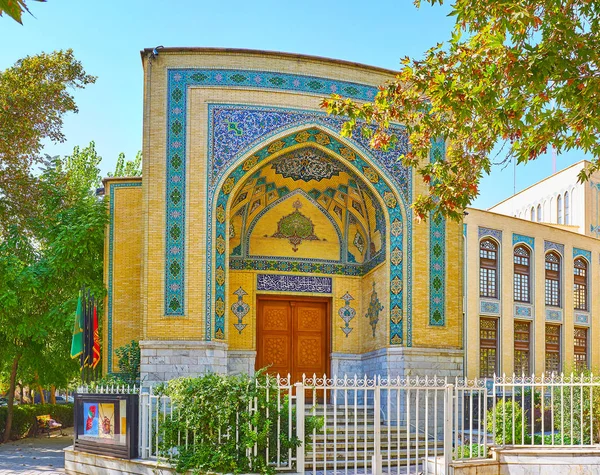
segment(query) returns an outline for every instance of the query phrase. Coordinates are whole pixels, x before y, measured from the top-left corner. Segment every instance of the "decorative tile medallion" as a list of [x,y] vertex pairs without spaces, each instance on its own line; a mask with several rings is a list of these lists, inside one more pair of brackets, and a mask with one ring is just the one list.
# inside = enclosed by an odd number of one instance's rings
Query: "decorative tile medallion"
[[532,237],[527,236],[514,233],[513,234],[513,246],[523,243],[530,247],[532,249],[536,248],[535,247],[535,239]]
[[533,316],[533,307],[530,305],[515,305],[514,309],[514,313],[515,317],[524,318],[532,318]]
[[233,326],[239,331],[240,335],[247,325],[243,323],[243,318],[249,313],[250,307],[243,299],[247,294],[241,286],[233,294],[237,296],[238,300],[231,305],[231,310],[238,320]]
[[577,258],[578,257],[584,257],[591,265],[591,252],[589,251],[577,248],[573,248],[573,259]]
[[332,293],[332,278],[328,277],[302,276],[292,275],[261,274],[257,274],[257,291],[299,292],[322,293],[328,294]]
[[340,318],[344,321],[344,326],[339,328],[343,331],[347,339],[353,328],[349,327],[350,322],[356,315],[356,310],[350,306],[350,302],[355,299],[347,292],[340,299],[344,301],[345,305],[338,310],[338,314]]
[[109,246],[108,255],[108,274],[107,297],[107,328],[108,338],[106,351],[107,365],[107,372],[112,374],[113,346],[113,295],[114,291],[113,287],[114,251],[114,207],[116,190],[122,188],[137,187],[141,187],[141,182],[133,183],[116,183],[110,184],[109,226],[109,233],[108,242]]
[[373,289],[371,295],[368,309],[365,317],[369,319],[369,323],[372,329],[373,335],[375,338],[376,328],[377,324],[379,320],[379,315],[381,311],[384,307],[379,300],[377,293],[375,289],[375,282],[373,282]]
[[502,231],[484,227],[479,227],[478,230],[478,235],[479,239],[480,239],[485,236],[493,237],[495,239],[499,242],[501,243],[502,241]]
[[500,313],[500,303],[497,301],[480,300],[480,312],[486,314],[490,314],[499,315]]
[[[444,217],[430,212],[430,219],[430,305],[429,324],[433,326],[445,326],[445,277],[446,255],[446,221]],[[431,158],[432,163],[443,160],[445,153],[445,144],[443,140],[432,141]]]
[[589,324],[589,316],[588,314],[580,313],[576,313],[575,316],[575,323],[585,324]]
[[[165,283],[165,314],[183,316],[185,312],[185,280],[186,158],[187,96],[189,87],[242,87],[249,89],[291,90],[321,96],[333,91],[351,98],[369,101],[376,95],[377,87],[317,77],[275,72],[215,69],[168,69],[167,101],[166,252]],[[249,106],[209,104],[209,169],[207,175],[208,201],[207,252],[212,253],[213,202],[217,199],[215,189],[228,169],[231,176],[223,182],[221,192],[227,194],[242,175],[234,165],[256,145],[287,129],[316,125],[337,135],[344,120],[317,111]],[[412,170],[403,167],[397,156],[408,150],[407,134],[402,126],[392,126],[398,139],[396,150],[382,151],[370,150],[368,138],[360,134],[348,140],[354,151],[336,140],[335,151],[364,176],[363,167],[375,165],[386,172],[400,196],[407,225],[407,272],[408,292],[406,300],[407,326],[406,345],[412,346],[412,303],[410,289],[412,285],[412,212],[408,206],[412,199]],[[212,313],[213,302],[208,298],[207,305],[206,339],[211,340],[215,334],[223,334],[224,322]],[[213,295],[213,273],[218,267],[225,268],[224,263],[215,262],[213,269],[212,255],[207,255],[207,295]],[[390,343],[403,344],[402,325],[390,324]],[[402,294],[390,299],[390,315],[402,313]],[[317,134],[314,141],[331,149],[328,134]],[[402,212],[390,216],[390,222],[402,222]],[[395,198],[387,193],[385,202],[387,206],[393,205]],[[390,273],[402,277],[403,273],[400,265]],[[371,162],[367,164],[355,151],[359,152]],[[225,299],[225,295],[217,295],[214,300]],[[383,198],[387,190],[377,190]],[[214,294],[220,294],[220,286],[216,286]],[[375,185],[388,185],[382,179]],[[297,135],[299,142],[305,137]],[[247,171],[252,163],[246,163]]]
[[560,309],[546,309],[545,314],[547,322],[548,321],[562,321],[562,310]]
[[271,162],[271,165],[276,172],[285,178],[291,178],[297,181],[300,180],[307,182],[312,180],[319,181],[330,178],[334,176],[338,176],[341,170],[339,166],[321,151],[315,148],[302,148],[283,155]]
[[560,253],[561,256],[564,256],[564,245],[562,244],[552,242],[548,241],[544,241],[544,252],[547,252],[551,250],[554,250]]
[[354,238],[353,243],[354,245],[359,251],[362,255],[364,252],[365,242],[363,238],[361,233],[357,231]]
[[285,239],[289,241],[292,246],[292,251],[297,252],[299,245],[304,241],[309,241],[320,240],[314,233],[314,225],[310,219],[299,211],[303,204],[297,199],[293,204],[294,211],[290,214],[282,217],[277,224],[277,231],[270,237]]

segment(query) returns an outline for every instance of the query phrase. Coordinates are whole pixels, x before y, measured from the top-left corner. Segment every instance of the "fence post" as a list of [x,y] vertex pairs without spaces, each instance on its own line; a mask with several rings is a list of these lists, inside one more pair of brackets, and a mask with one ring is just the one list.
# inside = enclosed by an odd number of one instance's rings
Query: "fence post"
[[305,472],[305,391],[303,382],[295,382],[296,410],[296,435],[300,443],[296,450],[296,472],[302,474]]
[[380,475],[382,472],[381,440],[381,380],[379,375],[374,388],[374,461],[372,469],[373,471],[373,475]]
[[453,424],[453,408],[454,384],[447,384],[445,388],[444,395],[444,448],[443,452],[444,462],[444,474],[449,475],[449,466],[452,459]]
[[148,392],[140,392],[139,399],[140,410],[139,413],[139,425],[140,441],[139,446],[140,458],[145,459],[149,458],[147,442],[149,436],[148,433],[148,406],[147,401],[149,398]]

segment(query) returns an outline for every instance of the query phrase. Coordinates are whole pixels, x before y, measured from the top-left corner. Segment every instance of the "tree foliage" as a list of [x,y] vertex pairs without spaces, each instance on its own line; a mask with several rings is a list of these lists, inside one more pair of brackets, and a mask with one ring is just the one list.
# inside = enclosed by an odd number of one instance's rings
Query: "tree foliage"
[[[600,117],[596,111],[600,97],[599,38],[600,3],[592,0],[479,0],[457,0],[452,4],[451,15],[457,20],[448,44],[438,44],[426,52],[423,59],[404,58],[397,78],[381,86],[373,102],[361,104],[336,96],[323,101],[322,106],[332,114],[348,116],[341,133],[348,136],[360,129],[371,138],[373,148],[391,149],[397,141],[389,129],[390,122],[405,124],[411,149],[400,158],[404,165],[414,167],[429,187],[429,195],[418,197],[413,205],[417,217],[426,218],[432,209],[454,218],[460,218],[463,210],[478,195],[478,185],[483,173],[491,171],[493,148],[502,145],[502,160],[515,159],[519,164],[535,159],[553,146],[558,153],[578,148],[594,157],[593,166],[579,177],[583,180],[600,167]],[[447,141],[445,161],[429,162],[432,141],[440,137]],[[442,4],[444,0],[427,0],[432,4]],[[363,124],[375,124],[374,129]]]
[[[5,13],[16,21],[22,24],[22,14],[26,12],[30,13],[25,0],[0,0],[0,16]],[[34,0],[40,2],[44,2],[47,0]]]
[[95,82],[95,77],[88,75],[80,62],[75,59],[72,50],[67,50],[29,56],[20,60],[13,66],[0,73],[0,234],[8,224],[18,223],[27,214],[34,213],[39,197],[33,181],[32,166],[43,161],[41,153],[44,141],[64,142],[65,138],[62,132],[63,117],[66,113],[78,111],[71,91]]
[[114,173],[108,173],[108,177],[138,177],[142,175],[142,152],[138,151],[134,160],[126,160],[124,153],[120,153],[117,160],[116,168]]
[[78,291],[83,284],[98,297],[103,297],[102,268],[104,229],[107,218],[104,202],[96,197],[93,190],[99,179],[96,156],[87,149],[82,151],[77,148],[72,156],[63,158],[47,158],[39,176],[30,175],[29,180],[40,194],[34,213],[29,214],[17,225],[6,226],[0,237],[0,316],[0,359],[11,374],[7,423],[7,435],[10,430],[15,383],[17,379],[30,384],[66,386],[78,370],[78,363],[69,358],[69,346]]

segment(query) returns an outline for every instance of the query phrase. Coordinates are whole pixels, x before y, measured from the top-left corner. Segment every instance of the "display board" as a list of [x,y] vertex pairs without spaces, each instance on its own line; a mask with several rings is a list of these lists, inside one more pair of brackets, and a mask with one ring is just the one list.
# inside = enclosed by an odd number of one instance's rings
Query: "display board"
[[74,445],[75,450],[97,454],[129,459],[138,457],[138,394],[76,394],[75,398],[74,411],[75,438]]

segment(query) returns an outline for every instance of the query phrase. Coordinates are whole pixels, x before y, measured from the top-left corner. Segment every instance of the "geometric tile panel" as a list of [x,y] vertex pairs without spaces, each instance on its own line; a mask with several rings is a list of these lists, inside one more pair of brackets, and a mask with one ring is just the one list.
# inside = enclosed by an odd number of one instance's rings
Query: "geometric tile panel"
[[554,250],[559,252],[563,257],[564,255],[564,245],[562,244],[552,242],[548,241],[544,241],[544,252],[546,252],[550,250]]
[[562,310],[550,309],[546,309],[545,314],[546,320],[549,321],[558,321],[558,322],[562,321]]
[[523,243],[527,245],[532,249],[534,249],[535,242],[534,238],[527,236],[522,235],[513,233],[513,246],[514,246],[519,243]]
[[532,318],[533,316],[533,306],[529,305],[515,305],[514,310],[514,314],[515,318]]
[[591,252],[589,251],[577,248],[573,248],[573,259],[577,258],[578,257],[584,257],[591,265]]
[[589,316],[588,314],[580,313],[576,313],[575,316],[575,323],[584,324],[589,324]]
[[490,314],[499,315],[500,313],[500,303],[497,301],[480,300],[480,312],[483,314]]
[[[436,326],[445,326],[445,285],[446,281],[445,277],[446,257],[446,221],[444,217],[440,215],[436,216],[433,212],[430,212],[430,280],[429,284],[430,296],[430,306],[429,325]],[[432,162],[440,161],[444,159],[445,151],[445,143],[443,139],[432,141],[431,158]]]
[[483,227],[479,227],[478,230],[478,236],[480,239],[485,236],[489,236],[492,237],[501,243],[502,241],[502,231],[497,230]]

